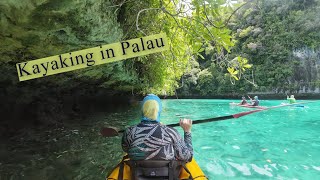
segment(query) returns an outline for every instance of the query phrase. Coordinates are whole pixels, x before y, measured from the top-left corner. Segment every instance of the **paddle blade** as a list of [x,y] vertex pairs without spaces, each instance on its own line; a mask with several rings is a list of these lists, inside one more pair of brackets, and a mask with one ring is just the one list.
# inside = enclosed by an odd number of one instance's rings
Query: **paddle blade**
[[237,118],[250,114],[261,111],[268,109],[266,108],[262,109],[259,109],[246,112],[244,112],[232,115],[234,118]]
[[103,137],[112,137],[120,135],[119,134],[117,130],[113,128],[111,128],[105,127],[107,128],[102,128],[100,132]]

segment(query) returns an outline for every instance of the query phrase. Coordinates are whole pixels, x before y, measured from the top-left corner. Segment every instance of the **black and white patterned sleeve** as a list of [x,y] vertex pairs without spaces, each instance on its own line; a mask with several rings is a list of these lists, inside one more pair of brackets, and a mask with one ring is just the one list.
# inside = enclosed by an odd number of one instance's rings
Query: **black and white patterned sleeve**
[[184,141],[186,145],[187,146],[193,150],[192,145],[192,139],[191,132],[184,132]]
[[177,160],[187,161],[189,162],[191,161],[193,156],[192,137],[190,132],[185,132],[184,135],[184,141],[182,138],[178,132],[178,131],[172,128],[167,128],[170,130],[168,131],[173,139],[174,144],[173,144],[175,152],[175,156]]
[[128,145],[127,130],[123,133],[122,139],[122,143],[121,143],[123,151],[127,153],[128,153],[129,145]]

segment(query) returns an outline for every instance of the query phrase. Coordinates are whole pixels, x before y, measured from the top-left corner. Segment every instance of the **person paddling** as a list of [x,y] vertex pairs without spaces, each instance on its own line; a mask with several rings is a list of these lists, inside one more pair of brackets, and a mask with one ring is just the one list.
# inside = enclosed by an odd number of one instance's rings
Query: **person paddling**
[[254,96],[254,99],[252,99],[252,98],[248,96],[251,102],[250,106],[259,106],[259,101],[258,96]]
[[296,99],[295,99],[294,95],[291,95],[289,99],[289,97],[287,94],[287,100],[289,101],[289,105],[290,104],[296,103]]
[[241,102],[237,105],[247,105],[248,104],[245,97],[243,96],[242,95],[242,99]]
[[126,129],[123,135],[122,140],[122,148],[124,152],[126,152],[131,160],[172,160],[176,160],[186,162],[191,162],[193,155],[192,138],[191,134],[192,120],[188,119],[180,119],[180,125],[184,132],[184,140],[180,135],[176,129],[167,126],[160,123],[160,114],[162,110],[162,105],[159,97],[153,94],[149,94],[143,99],[142,106],[142,118],[140,123],[136,125],[130,127]]
[[[184,132],[184,140],[180,135],[176,129],[160,124],[160,114],[162,110],[162,106],[160,98],[153,94],[149,94],[143,99],[142,106],[142,115],[141,122],[138,124],[127,128],[124,133],[122,139],[122,150],[127,153],[130,160],[147,163],[141,167],[151,168],[150,171],[154,171],[154,168],[157,167],[157,162],[152,162],[153,167],[150,167],[150,160],[160,160],[173,161],[171,160],[180,161],[185,163],[191,161],[193,157],[192,137],[191,134],[192,120],[188,119],[180,119],[180,125]],[[144,170],[140,168],[131,166],[135,173],[143,172]],[[177,178],[179,171],[173,173]],[[178,168],[180,163],[176,163]],[[170,168],[173,169],[178,169],[176,168]]]

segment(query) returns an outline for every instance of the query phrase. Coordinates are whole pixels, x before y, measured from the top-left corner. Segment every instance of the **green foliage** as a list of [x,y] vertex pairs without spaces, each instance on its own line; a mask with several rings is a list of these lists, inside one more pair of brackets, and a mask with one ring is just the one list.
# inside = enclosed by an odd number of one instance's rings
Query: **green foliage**
[[[320,37],[319,0],[307,1],[254,1],[250,3],[236,4],[228,4],[223,0],[195,0],[187,4],[177,0],[125,1],[115,1],[103,0],[98,3],[94,0],[82,1],[45,1],[39,0],[22,2],[18,4],[7,0],[0,3],[1,24],[0,29],[0,39],[3,46],[0,49],[1,76],[0,81],[5,92],[11,92],[13,97],[20,96],[15,88],[18,83],[14,63],[26,61],[119,41],[158,33],[165,32],[169,40],[170,50],[164,52],[126,60],[119,62],[52,76],[24,83],[21,88],[30,94],[29,100],[45,92],[45,84],[57,87],[57,92],[69,90],[87,84],[113,92],[126,93],[144,93],[151,92],[159,94],[173,94],[177,88],[190,89],[191,93],[207,94],[228,92],[233,91],[268,90],[277,88],[284,89],[297,89],[290,84],[301,81],[310,82],[314,86],[319,73],[315,66],[317,59],[310,51],[315,50],[319,47]],[[293,53],[298,51],[309,52],[308,58],[299,58]],[[34,91],[30,91],[35,86],[44,87]],[[305,77],[297,72],[305,72]],[[309,50],[303,50],[306,46]]]
[[[281,92],[285,91],[298,92],[301,87],[305,86],[311,90],[315,89],[317,85],[316,80],[320,78],[319,68],[316,64],[320,64],[317,53],[319,53],[320,41],[319,25],[320,17],[318,14],[320,7],[319,0],[309,1],[281,1],[275,0],[273,1],[253,1],[237,11],[234,16],[228,24],[232,31],[233,40],[236,44],[230,50],[229,54],[220,52],[210,44],[205,46],[205,53],[203,53],[205,60],[198,58],[198,62],[200,63],[199,72],[208,68],[212,76],[207,75],[202,77],[201,81],[210,84],[198,86],[200,79],[197,80],[197,85],[198,92],[194,90],[191,85],[190,91],[196,94],[203,88],[202,94],[227,93],[231,91],[239,93],[254,91],[267,92]],[[214,87],[220,87],[215,89]],[[211,91],[207,90],[211,88]]]
[[[301,73],[301,69],[294,68],[294,66],[300,66],[303,59],[296,60],[294,53],[296,49],[300,49],[305,47],[314,48],[318,48],[320,44],[319,41],[320,37],[316,30],[320,28],[319,24],[309,23],[320,20],[317,14],[320,5],[318,0],[311,3],[291,1],[257,1],[251,4],[251,8],[243,9],[237,19],[239,22],[233,29],[241,32],[237,37],[237,43],[234,49],[233,53],[245,53],[245,55],[253,65],[254,77],[255,83],[259,86],[257,90],[264,91],[270,91],[274,89],[282,90],[295,89],[290,84],[296,81],[301,81],[295,77],[297,69]],[[253,11],[251,10],[260,7],[259,11]],[[255,34],[253,31],[260,32]]]
[[[101,82],[100,78],[102,78],[103,68],[90,68],[57,75],[50,77],[42,78],[28,82],[20,83],[18,81],[15,63],[32,60],[64,53],[119,41],[122,35],[122,31],[113,14],[113,10],[107,7],[112,4],[107,0],[97,3],[93,0],[84,2],[76,1],[46,1],[37,0],[33,1],[25,1],[22,3],[14,3],[14,1],[0,1],[0,12],[1,18],[0,35],[1,45],[0,52],[1,72],[6,74],[0,77],[0,83],[8,90],[5,90],[15,97],[21,99],[25,96],[35,97],[39,95],[37,90],[44,94],[48,91],[39,89],[32,91],[28,91],[37,87],[42,87],[42,84],[49,84],[57,87],[56,91],[64,91],[89,80]],[[20,88],[29,92],[28,95],[19,93],[17,88],[15,88],[15,84],[19,84]],[[79,79],[84,76],[89,78]],[[108,67],[114,65],[110,64]]]
[[[209,47],[212,51],[217,52],[230,51],[230,47],[234,45],[230,30],[224,26],[225,19],[221,18],[221,13],[224,13],[221,6],[225,1],[210,1],[205,4],[206,1],[194,1],[190,4],[184,4],[177,0],[173,1],[166,0],[161,2],[155,0],[151,1],[140,1],[136,3],[127,2],[116,9],[120,15],[128,18],[120,18],[121,27],[129,27],[132,31],[130,34],[126,33],[124,38],[165,32],[169,40],[170,50],[156,55],[150,55],[146,57],[141,57],[135,58],[133,65],[134,69],[138,69],[137,76],[138,74],[140,82],[144,88],[140,90],[144,93],[151,91],[158,94],[173,94],[175,89],[180,86],[178,82],[183,74],[188,72],[192,69],[191,62],[194,57],[198,57],[202,59],[206,58],[204,54],[205,48]],[[192,10],[187,8],[192,6]]]
[[254,28],[254,26],[250,26],[242,30],[241,31],[238,36],[241,38],[243,38],[251,34],[248,33],[252,33],[251,32]]
[[209,69],[205,69],[201,71],[200,70],[199,75],[197,89],[200,93],[200,95],[204,95],[211,94],[213,90],[214,90],[212,86],[214,82],[213,81],[213,75],[207,70]]

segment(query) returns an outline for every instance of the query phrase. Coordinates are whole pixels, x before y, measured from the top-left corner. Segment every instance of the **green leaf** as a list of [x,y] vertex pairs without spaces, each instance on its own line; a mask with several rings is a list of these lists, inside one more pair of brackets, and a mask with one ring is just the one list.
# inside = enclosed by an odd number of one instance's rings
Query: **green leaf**
[[247,68],[251,68],[252,66],[252,64],[246,64],[242,67]]
[[199,53],[196,54],[202,58],[200,59],[204,59],[202,60],[206,59]]

